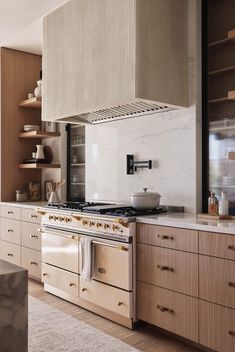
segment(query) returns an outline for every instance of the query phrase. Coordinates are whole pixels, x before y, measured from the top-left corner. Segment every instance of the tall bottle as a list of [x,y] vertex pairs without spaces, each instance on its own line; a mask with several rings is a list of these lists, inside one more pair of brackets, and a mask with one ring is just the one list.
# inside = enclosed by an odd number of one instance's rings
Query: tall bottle
[[226,193],[222,191],[221,194],[221,200],[219,202],[219,215],[220,215],[224,216],[229,215],[229,202],[226,198]]

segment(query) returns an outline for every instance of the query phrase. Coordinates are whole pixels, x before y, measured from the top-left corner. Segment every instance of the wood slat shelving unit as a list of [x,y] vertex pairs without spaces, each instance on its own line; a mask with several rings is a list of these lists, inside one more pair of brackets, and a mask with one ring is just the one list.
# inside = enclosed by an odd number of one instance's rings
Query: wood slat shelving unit
[[210,99],[208,102],[209,104],[222,102],[226,101],[235,100],[235,90],[231,91],[229,91],[227,97],[218,98],[214,99]]
[[36,138],[41,139],[46,138],[59,137],[61,136],[60,132],[56,132],[40,131],[31,131],[27,132],[22,132],[19,134],[19,138],[29,138],[27,139]]
[[235,43],[235,29],[228,31],[228,35],[227,38],[224,38],[220,40],[209,43],[208,46],[210,48],[217,48],[222,46],[226,46],[226,45]]
[[31,98],[23,101],[19,103],[19,107],[27,108],[40,109],[41,109],[41,97],[33,97],[35,98]]
[[62,166],[59,164],[55,164],[57,163],[52,164],[42,163],[31,163],[25,164],[27,163],[20,163],[22,164],[18,164],[18,168],[23,169],[40,169],[59,168]]

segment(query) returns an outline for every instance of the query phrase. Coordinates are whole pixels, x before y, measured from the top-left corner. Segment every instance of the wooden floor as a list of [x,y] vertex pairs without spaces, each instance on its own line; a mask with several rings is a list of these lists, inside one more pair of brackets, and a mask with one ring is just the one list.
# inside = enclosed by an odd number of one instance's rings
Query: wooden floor
[[199,352],[200,350],[188,345],[185,343],[167,335],[161,333],[154,327],[149,325],[135,330],[130,330],[95,314],[52,295],[43,291],[43,285],[33,280],[29,280],[29,294],[34,297],[88,324],[109,335],[113,336],[138,349],[141,351],[150,352]]

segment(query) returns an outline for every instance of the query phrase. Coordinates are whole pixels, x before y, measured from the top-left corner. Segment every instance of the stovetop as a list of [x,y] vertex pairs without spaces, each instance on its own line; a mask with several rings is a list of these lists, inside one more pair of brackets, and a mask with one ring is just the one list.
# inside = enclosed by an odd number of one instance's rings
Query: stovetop
[[152,209],[136,209],[128,205],[109,204],[90,202],[65,202],[63,203],[49,203],[47,206],[53,209],[57,209],[61,210],[94,214],[99,215],[99,214],[111,216],[124,217],[133,217],[147,215],[152,215],[162,213],[167,211],[167,207],[160,207]]

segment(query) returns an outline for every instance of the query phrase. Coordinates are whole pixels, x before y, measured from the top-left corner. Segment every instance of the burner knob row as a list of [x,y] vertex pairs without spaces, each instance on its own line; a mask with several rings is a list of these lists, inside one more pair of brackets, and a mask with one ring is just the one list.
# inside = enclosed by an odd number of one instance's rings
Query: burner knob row
[[54,220],[52,221],[57,221],[64,222],[68,223],[72,221],[72,219],[68,217],[60,216],[53,215],[49,215],[49,221]]

